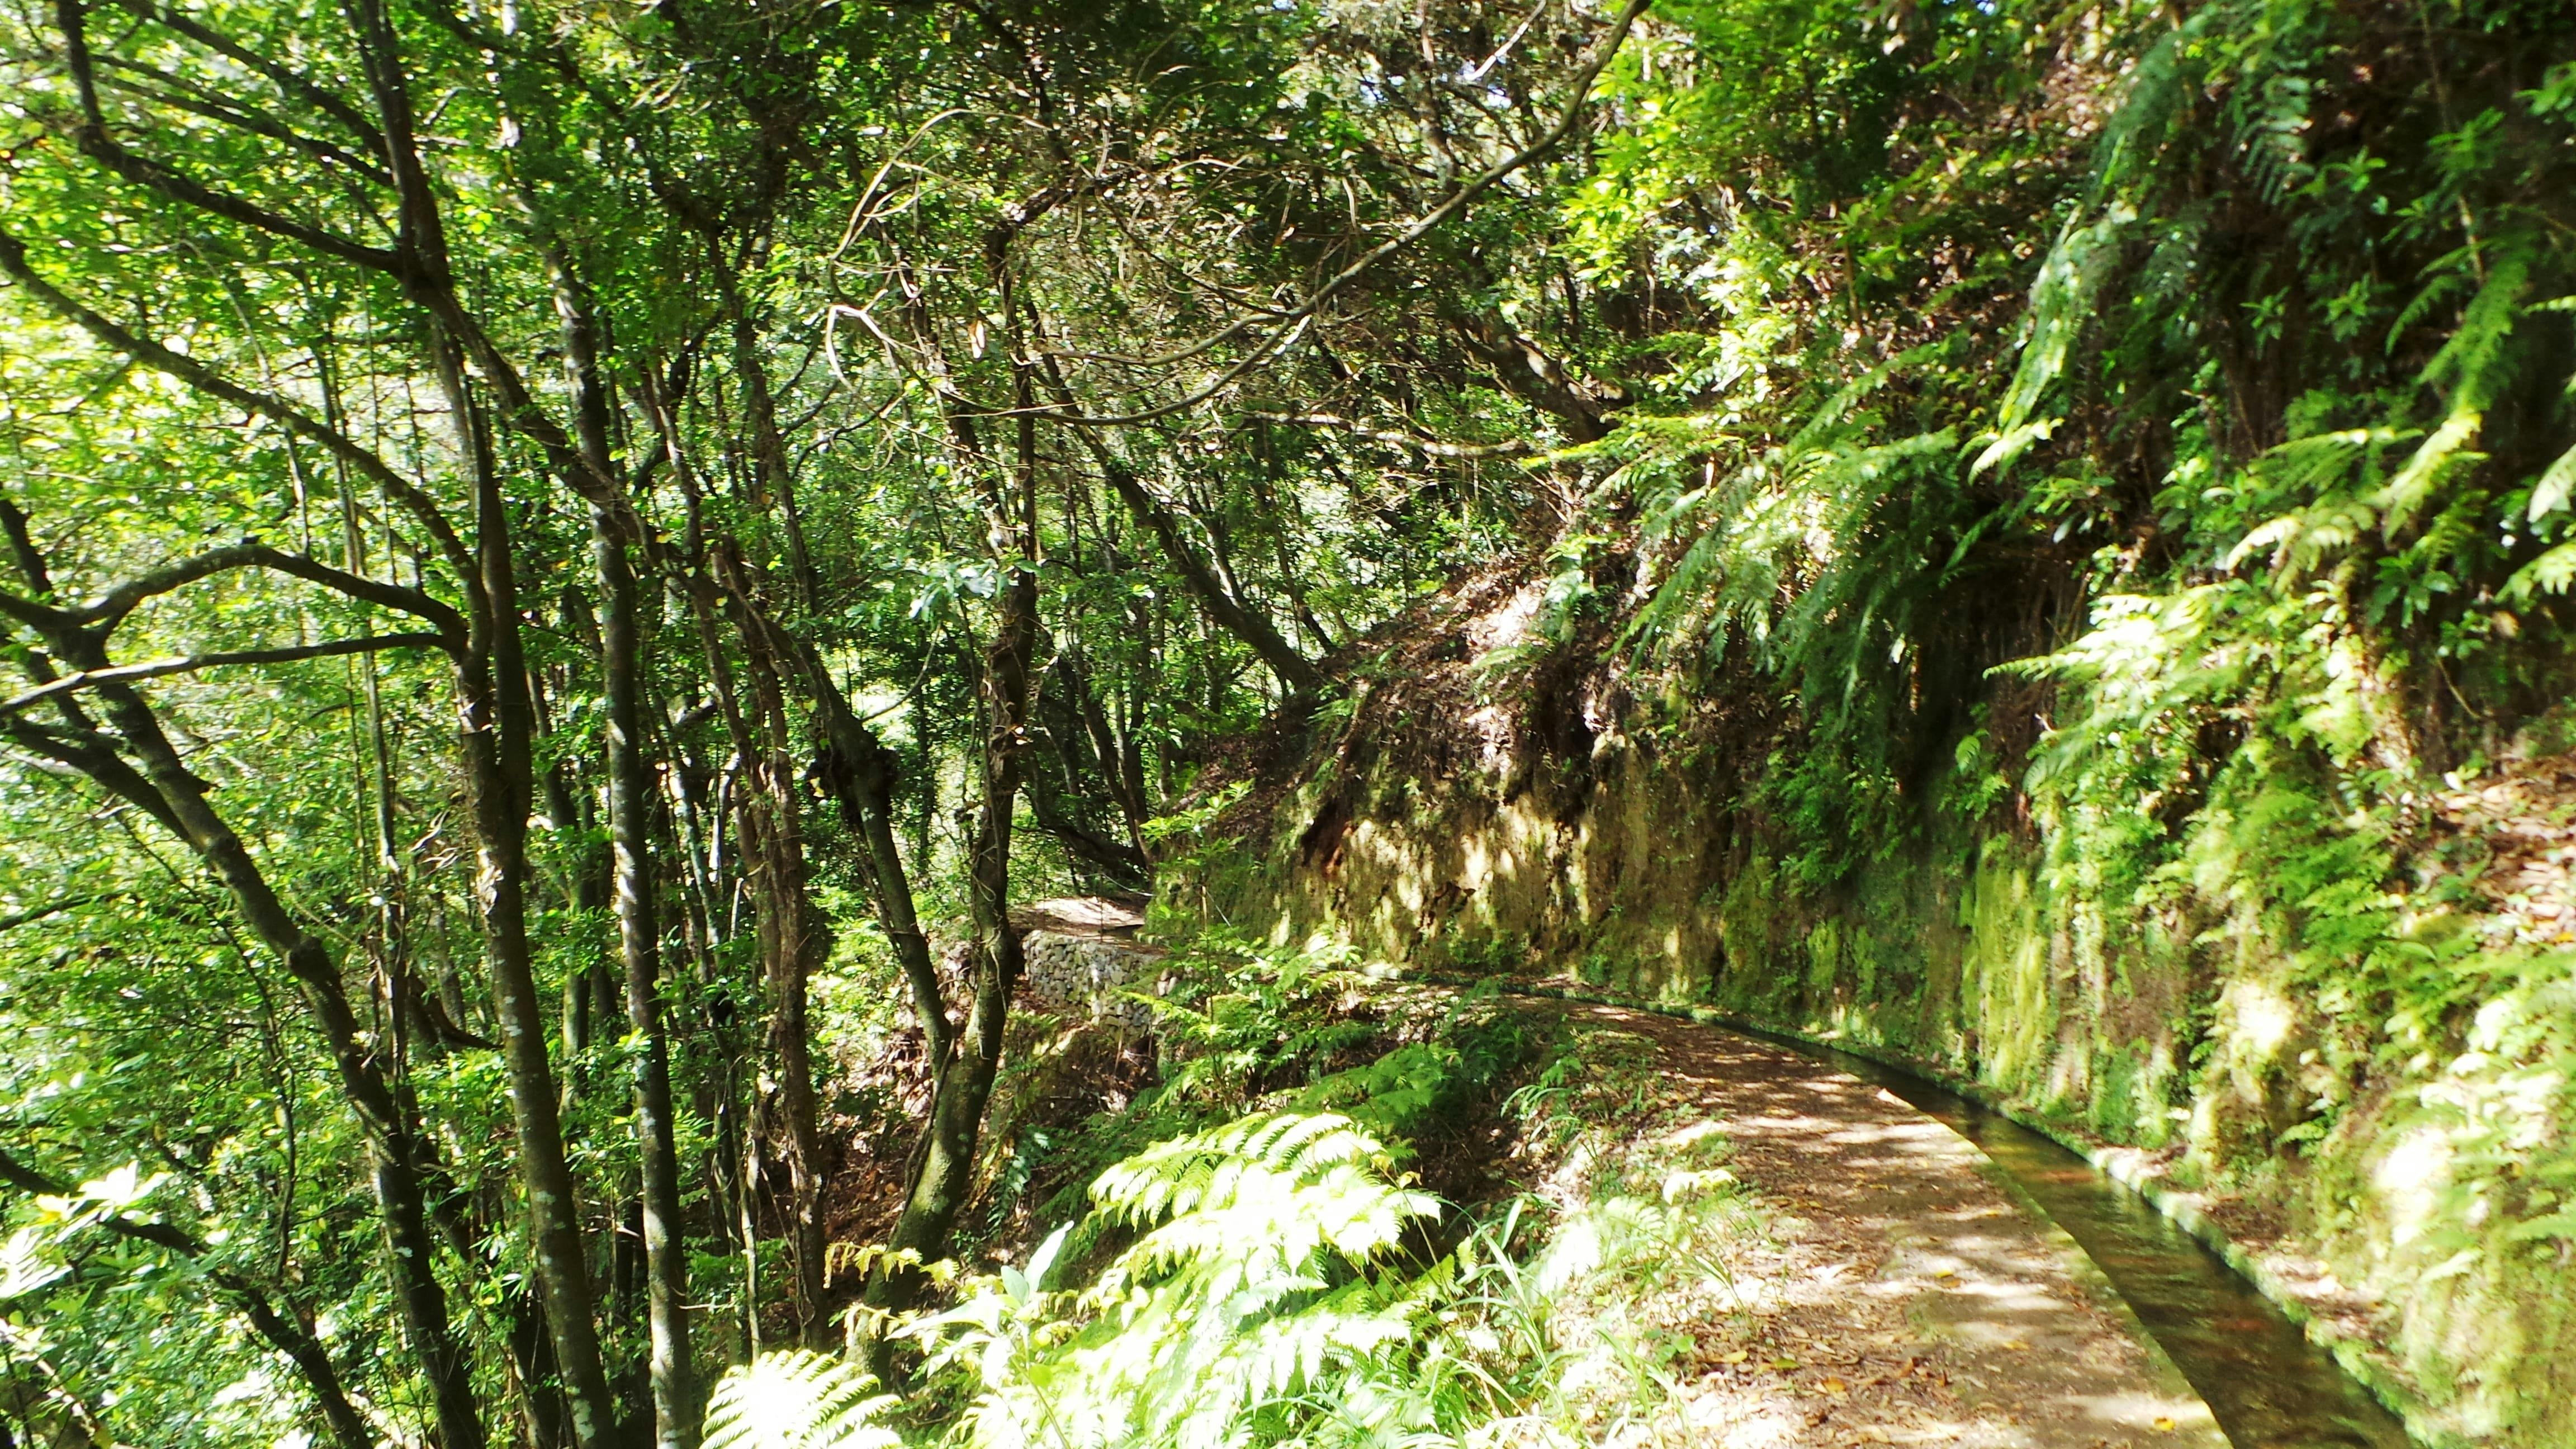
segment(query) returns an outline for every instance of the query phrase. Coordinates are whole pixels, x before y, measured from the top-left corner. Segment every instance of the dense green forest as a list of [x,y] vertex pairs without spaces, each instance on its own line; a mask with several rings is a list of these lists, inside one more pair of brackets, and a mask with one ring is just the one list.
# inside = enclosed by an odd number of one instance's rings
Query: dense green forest
[[[1595,1443],[1657,1392],[1614,1308],[1747,1230],[1714,1165],[1620,1135],[1622,1076],[1496,1004],[1492,981],[1555,976],[1886,1050],[2118,1149],[2324,1263],[2367,1303],[2344,1353],[2428,1443],[2576,1445],[2576,425],[2576,10],[2537,0],[1494,0],[548,4],[548,0],[16,0],[0,12],[0,614],[0,1446]],[[1029,905],[1077,895],[1150,906],[1151,971],[1033,999]],[[1503,1191],[1502,1140],[1614,1162],[1589,1208]]]

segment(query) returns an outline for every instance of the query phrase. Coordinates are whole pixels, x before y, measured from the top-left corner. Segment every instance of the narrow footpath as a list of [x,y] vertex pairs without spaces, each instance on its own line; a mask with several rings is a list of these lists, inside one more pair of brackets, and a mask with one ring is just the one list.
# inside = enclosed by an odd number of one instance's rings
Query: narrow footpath
[[1729,1167],[1771,1214],[1769,1242],[1733,1264],[1738,1310],[1688,1328],[1698,1348],[1678,1369],[1681,1411],[1700,1442],[1741,1449],[1795,1446],[1955,1445],[1981,1449],[2087,1449],[2139,1445],[2222,1449],[2228,1442],[2208,1409],[2072,1240],[2022,1198],[1984,1154],[1945,1125],[1886,1092],[1786,1049],[1723,1030],[1616,1007],[1568,1003],[1564,1011],[1577,1026],[1642,1037],[1674,1089],[1692,1095],[1735,1147]]

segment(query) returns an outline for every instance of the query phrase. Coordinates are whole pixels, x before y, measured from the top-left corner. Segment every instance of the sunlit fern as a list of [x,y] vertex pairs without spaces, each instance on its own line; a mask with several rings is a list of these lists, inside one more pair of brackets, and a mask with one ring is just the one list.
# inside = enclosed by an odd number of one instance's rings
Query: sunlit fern
[[713,1390],[705,1422],[704,1449],[893,1449],[900,1437],[879,1422],[896,1400],[876,1392],[876,1380],[852,1363],[803,1350],[764,1354],[729,1371]]
[[1161,1144],[1105,1172],[1093,1188],[1096,1224],[1143,1234],[1079,1295],[1041,1291],[1061,1234],[1024,1271],[1007,1271],[971,1299],[916,1330],[936,1351],[933,1363],[970,1370],[982,1389],[967,1419],[973,1442],[984,1445],[1201,1446],[1298,1438],[1310,1443],[1384,1441],[1429,1426],[1438,1415],[1419,1390],[1428,1382],[1409,1357],[1425,1318],[1454,1282],[1450,1260],[1409,1276],[1394,1267],[1407,1230],[1437,1213],[1435,1200],[1390,1178],[1388,1148],[1344,1116],[1265,1115]]

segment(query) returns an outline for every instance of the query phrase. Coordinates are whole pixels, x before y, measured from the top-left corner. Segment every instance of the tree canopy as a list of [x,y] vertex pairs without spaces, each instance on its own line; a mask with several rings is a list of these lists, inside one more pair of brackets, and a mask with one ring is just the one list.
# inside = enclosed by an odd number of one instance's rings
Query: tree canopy
[[[2029,769],[1997,790],[2122,831],[2139,795],[2184,792],[2211,731],[2277,743],[2354,810],[2401,799],[2563,693],[2563,591],[2576,573],[2566,400],[2576,19],[2540,3],[1667,0],[1618,4],[1346,0],[566,5],[547,0],[54,0],[0,8],[0,596],[12,673],[0,719],[0,1423],[35,1443],[696,1445],[711,1383],[757,1349],[838,1344],[845,1310],[926,1304],[989,1179],[983,1129],[1023,963],[1013,906],[1048,895],[1150,896],[1256,730],[1331,732],[1389,623],[1475,569],[1543,561],[1540,635],[1562,642],[1611,613],[1677,716],[1753,698],[1796,733],[1763,807],[1804,823],[1797,879],[1835,889],[1969,745]],[[930,1079],[883,1253],[853,1255],[828,1222],[833,1026],[817,988],[858,961],[899,1000]],[[1957,707],[1998,666],[2056,692],[2051,731]]]

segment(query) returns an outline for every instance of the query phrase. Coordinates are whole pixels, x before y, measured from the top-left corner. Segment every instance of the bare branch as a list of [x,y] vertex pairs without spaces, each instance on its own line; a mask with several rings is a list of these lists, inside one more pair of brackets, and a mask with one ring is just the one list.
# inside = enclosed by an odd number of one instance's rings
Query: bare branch
[[5,530],[15,562],[30,588],[40,596],[52,593],[50,571],[41,550],[35,544],[27,515],[11,500],[0,497],[0,530]]
[[0,590],[0,613],[42,632],[67,621],[67,617],[60,611],[19,597],[5,590]]
[[262,566],[327,587],[346,596],[418,618],[432,625],[439,635],[439,646],[453,653],[465,649],[469,630],[464,615],[444,602],[419,590],[360,576],[310,558],[271,549],[264,552],[259,561]]

